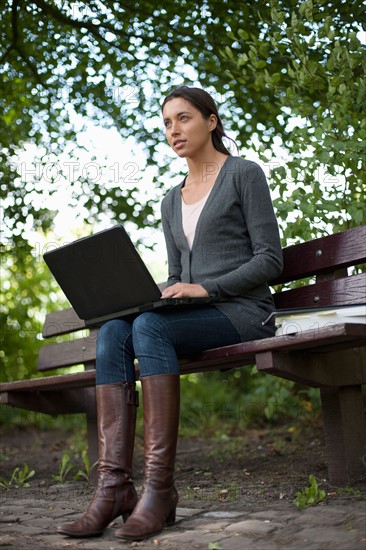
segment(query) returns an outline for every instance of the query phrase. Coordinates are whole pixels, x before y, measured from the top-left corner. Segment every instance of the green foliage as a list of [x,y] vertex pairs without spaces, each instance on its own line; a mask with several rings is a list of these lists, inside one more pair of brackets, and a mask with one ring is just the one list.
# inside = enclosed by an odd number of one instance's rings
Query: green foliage
[[74,431],[70,441],[70,450],[78,461],[80,457],[83,465],[82,469],[76,468],[76,472],[73,476],[73,479],[82,479],[88,483],[92,474],[97,466],[97,461],[93,464],[89,463],[87,444],[86,445],[87,435],[86,424],[84,423],[83,427],[78,429]]
[[305,508],[310,506],[314,506],[326,499],[326,495],[325,491],[319,488],[318,484],[314,475],[309,475],[309,486],[300,491],[296,493],[296,497],[294,503],[299,510],[303,510]]
[[0,426],[9,429],[25,428],[28,429],[34,427],[46,431],[52,429],[59,431],[61,435],[70,432],[77,433],[83,442],[80,446],[80,450],[76,450],[72,447],[73,452],[81,454],[82,450],[85,446],[86,434],[86,418],[84,414],[51,415],[4,405],[0,406]]
[[42,260],[39,247],[32,248],[28,243],[21,239],[15,239],[15,242],[4,242],[0,248],[1,260],[1,280],[2,290],[0,300],[0,340],[1,344],[0,359],[0,382],[26,378],[36,375],[36,366],[39,349],[42,344],[41,334],[45,311],[49,311],[58,306],[66,305],[67,301],[58,298],[58,287]]
[[27,464],[21,469],[20,467],[16,467],[13,472],[9,480],[7,480],[3,477],[0,477],[0,487],[8,490],[12,487],[19,488],[25,488],[30,486],[29,480],[35,475],[35,470],[30,470]]
[[263,376],[253,366],[224,372],[217,372],[189,375],[181,377],[181,415],[180,430],[181,434],[200,435],[205,434],[220,437],[224,434],[233,435],[242,429],[255,427],[272,426],[288,422],[295,422],[299,424],[308,424],[317,416],[320,408],[320,398],[318,389],[305,388],[290,381],[275,377]]
[[59,471],[58,474],[52,476],[54,480],[58,483],[63,484],[65,483],[68,475],[72,470],[74,466],[71,464],[70,459],[70,455],[67,453],[63,453],[61,459],[59,467]]
[[82,454],[83,468],[84,469],[79,468],[75,474],[74,473],[73,479],[77,480],[80,479],[86,482],[87,483],[89,483],[91,476],[93,472],[97,466],[98,462],[93,463],[92,466],[89,462],[89,458],[88,457],[86,449]]
[[362,497],[362,494],[360,490],[356,488],[352,487],[341,487],[336,489],[336,494],[339,496],[347,496],[358,497]]
[[[285,239],[302,240],[333,230],[343,229],[364,223],[366,211],[363,199],[366,189],[362,174],[366,150],[366,123],[364,107],[366,100],[365,76],[366,72],[365,44],[361,42],[361,6],[355,2],[348,3],[346,7],[342,2],[334,1],[325,5],[322,0],[282,3],[272,0],[270,13],[259,11],[257,31],[247,33],[246,25],[229,34],[232,44],[223,51],[235,91],[241,86],[260,107],[267,119],[252,126],[252,109],[245,115],[259,140],[256,149],[270,169],[271,184],[275,197],[274,203]],[[275,156],[276,141],[286,148],[290,157],[284,160]]]
[[[36,283],[42,285],[41,274],[33,271],[32,258],[29,248],[23,243],[22,251],[16,251],[16,256],[12,246],[7,250],[3,247],[1,271],[2,287],[0,310],[1,324],[1,381],[12,380],[13,376],[23,378],[34,369],[40,343],[39,338],[40,326],[35,317],[36,311],[41,307],[42,297],[39,292],[40,287]],[[10,360],[12,364],[8,365]]]
[[268,422],[273,424],[280,423],[284,421],[309,421],[311,417],[318,414],[320,407],[320,397],[318,388],[307,388],[295,383],[295,382],[277,377],[269,377],[261,375],[254,366],[251,374],[253,378],[253,388],[249,395],[256,407],[251,408],[249,418],[255,423]]
[[[2,65],[2,113],[0,124],[3,143],[2,173],[5,220],[10,230],[20,235],[26,222],[47,229],[52,223],[52,214],[32,200],[44,192],[37,173],[26,185],[16,160],[17,149],[27,143],[36,143],[40,151],[39,167],[57,163],[61,151],[67,151],[69,162],[78,159],[80,123],[75,114],[87,117],[99,125],[116,128],[125,138],[132,136],[145,147],[149,163],[159,165],[163,174],[171,162],[162,145],[160,105],[163,96],[173,87],[182,83],[199,83],[214,94],[225,115],[226,123],[244,147],[255,149],[269,168],[272,187],[277,197],[275,203],[286,238],[303,239],[316,233],[359,224],[365,218],[360,199],[364,190],[360,176],[365,150],[365,45],[360,40],[363,9],[360,2],[309,0],[287,2],[260,0],[254,3],[208,0],[204,3],[184,0],[177,11],[174,0],[157,3],[78,2],[38,0],[30,4],[7,0],[0,35],[3,46]],[[135,188],[130,190],[121,180],[111,188],[82,172],[81,178],[66,178],[66,184],[74,189],[74,201],[85,205],[85,217],[90,224],[103,213],[122,220],[133,220],[139,227],[153,223],[154,192],[146,203],[139,206]],[[59,185],[57,170],[47,170],[49,192],[53,193]],[[280,142],[290,158],[285,161],[277,158],[276,147]],[[160,178],[154,182],[157,187],[165,182]],[[286,165],[285,176],[280,164]]]
[[72,474],[72,480],[81,480],[89,483],[90,477],[97,464],[90,465],[86,450],[86,449],[82,452],[81,456],[83,463],[83,468],[81,469],[76,466],[74,462],[73,463],[70,456],[66,451],[62,454],[58,473],[52,476],[55,481],[60,484],[64,484]]

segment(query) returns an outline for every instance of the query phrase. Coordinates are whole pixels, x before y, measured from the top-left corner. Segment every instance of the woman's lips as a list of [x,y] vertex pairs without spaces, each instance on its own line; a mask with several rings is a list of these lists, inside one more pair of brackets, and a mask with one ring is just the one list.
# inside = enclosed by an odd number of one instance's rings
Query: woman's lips
[[174,148],[179,149],[184,146],[185,142],[185,140],[175,140],[173,143]]

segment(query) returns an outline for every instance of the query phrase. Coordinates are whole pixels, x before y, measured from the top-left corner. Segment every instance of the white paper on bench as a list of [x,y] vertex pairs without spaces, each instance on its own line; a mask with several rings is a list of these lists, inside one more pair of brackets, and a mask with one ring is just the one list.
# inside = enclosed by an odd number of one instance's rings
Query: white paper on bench
[[283,314],[277,313],[275,323],[277,328],[276,335],[288,334],[292,334],[308,330],[316,330],[320,328],[327,327],[341,323],[349,323],[366,324],[366,305],[358,305],[356,306],[344,307],[336,308],[307,310],[302,312],[294,312],[290,314]]

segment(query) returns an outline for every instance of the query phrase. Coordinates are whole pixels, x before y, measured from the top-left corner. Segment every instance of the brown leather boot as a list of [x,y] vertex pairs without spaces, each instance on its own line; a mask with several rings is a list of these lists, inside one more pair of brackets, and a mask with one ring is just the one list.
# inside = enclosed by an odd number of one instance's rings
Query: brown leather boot
[[116,537],[128,540],[141,540],[157,534],[167,525],[175,523],[175,513],[178,500],[178,495],[174,485],[174,467],[178,434],[180,397],[180,376],[173,374],[142,377],[141,381],[143,400],[144,422],[144,445],[145,465],[144,478],[142,490],[137,506],[122,528],[116,531]]
[[132,471],[132,462],[138,401],[138,394],[135,390],[135,383],[124,383],[106,384],[96,386],[97,413],[98,425],[98,484],[92,501],[86,513],[76,522],[60,525],[57,532],[72,537],[89,537],[101,535],[110,522],[121,515],[125,520],[131,514],[138,500],[137,494],[130,476]]

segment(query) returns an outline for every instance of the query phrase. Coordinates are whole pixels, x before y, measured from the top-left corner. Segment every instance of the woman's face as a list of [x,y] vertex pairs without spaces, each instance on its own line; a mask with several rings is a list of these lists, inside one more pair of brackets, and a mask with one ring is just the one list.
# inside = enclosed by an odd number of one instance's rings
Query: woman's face
[[182,98],[173,98],[166,103],[163,110],[163,114],[166,136],[169,144],[179,157],[194,157],[202,153],[212,147],[212,131],[216,127],[217,121],[216,117],[213,113],[208,119],[204,118],[199,110],[194,107],[190,102]]

